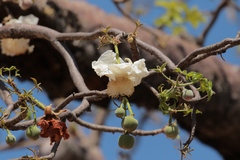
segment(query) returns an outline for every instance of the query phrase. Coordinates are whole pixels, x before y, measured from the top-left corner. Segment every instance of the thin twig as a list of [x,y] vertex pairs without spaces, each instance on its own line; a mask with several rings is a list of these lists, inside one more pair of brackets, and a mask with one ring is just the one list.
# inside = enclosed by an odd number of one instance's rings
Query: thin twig
[[[117,127],[111,127],[103,125],[100,125],[89,123],[79,118],[75,118],[73,121],[80,125],[88,128],[93,130],[97,130],[107,132],[115,133],[117,132],[122,133],[125,131],[121,128]],[[146,131],[142,130],[136,130],[132,132],[131,133],[131,134],[141,136],[150,136],[150,135],[152,136],[158,134],[163,133],[163,128],[159,129]]]
[[[4,125],[8,128],[8,126],[13,126],[13,125],[18,123],[26,118],[28,111],[28,107],[26,103],[27,102],[21,101],[18,103],[21,113],[20,114],[10,119],[4,121]],[[17,105],[15,104],[14,104],[13,107]]]
[[7,106],[8,105],[13,104],[14,103],[12,99],[12,97],[10,93],[3,82],[1,80],[0,83],[0,96]]
[[238,5],[236,4],[238,3],[236,3],[232,1],[231,1],[229,5],[234,8],[237,12],[240,12],[240,6]]
[[4,111],[0,118],[0,121],[3,120],[5,121],[5,119],[8,119],[12,111],[18,108],[21,102],[22,104],[22,102],[23,101],[19,100],[17,101],[16,102],[9,105],[7,107]]
[[182,148],[188,147],[194,138],[196,127],[197,123],[196,118],[196,105],[193,105],[193,109],[191,115],[191,121],[192,119],[191,123],[192,121],[191,127],[191,131],[188,139],[183,145],[185,146]]
[[201,46],[203,45],[207,35],[212,27],[215,23],[220,14],[221,11],[228,5],[229,1],[230,0],[221,0],[223,1],[219,4],[214,12],[212,12],[212,16],[213,14],[212,18],[209,23],[206,27],[202,33],[199,37],[198,39],[197,37],[197,43]]
[[49,155],[45,156],[39,157],[39,159],[43,159],[52,160],[55,156],[58,148],[60,144],[60,140],[59,142],[55,142],[51,150],[51,153]]
[[62,109],[73,100],[79,99],[83,99],[81,98],[88,96],[96,95],[100,97],[104,98],[108,96],[104,91],[90,90],[92,91],[86,92],[74,93],[70,95],[66,98],[57,106],[54,109],[55,112],[57,112]]
[[138,39],[136,39],[138,46],[144,50],[155,56],[160,62],[159,66],[160,65],[164,63],[167,63],[167,68],[170,70],[174,70],[175,66],[175,65],[172,61],[171,59],[170,59],[164,54],[159,50],[156,48]]
[[146,81],[142,81],[143,84],[149,88],[156,98],[159,98],[159,92],[153,87],[148,83]]
[[116,7],[123,15],[124,16],[131,21],[134,22],[134,19],[126,12],[121,8],[119,4],[122,3],[126,2],[126,0],[125,1],[113,0],[114,3]]
[[220,42],[216,43],[215,44],[204,47],[197,49],[188,55],[177,64],[177,67],[184,69],[193,64],[196,63],[201,60],[205,59],[210,56],[225,53],[227,49],[231,48],[240,44],[240,38],[238,37],[234,38],[227,38]]

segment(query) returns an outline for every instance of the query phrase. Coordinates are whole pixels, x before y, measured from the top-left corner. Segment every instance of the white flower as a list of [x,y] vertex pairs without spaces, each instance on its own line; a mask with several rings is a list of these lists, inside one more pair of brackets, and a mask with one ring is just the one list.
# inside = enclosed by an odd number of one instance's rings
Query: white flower
[[[10,56],[14,56],[26,53],[27,50],[29,52],[27,53],[31,53],[33,51],[34,47],[33,45],[29,46],[29,45],[30,40],[29,39],[19,38],[21,39],[17,39],[5,38],[7,39],[2,39],[1,44],[2,53],[7,55]],[[31,14],[32,15],[25,16],[21,16],[17,19],[12,19],[7,22],[6,25],[20,23],[30,24],[35,25],[37,24],[39,19],[33,15]]]
[[92,67],[95,71],[99,77],[105,76],[109,77],[109,81],[107,89],[107,93],[112,97],[125,96],[123,95],[130,96],[134,91],[134,86],[140,85],[142,78],[146,77],[149,73],[146,67],[144,59],[141,59],[132,63],[130,59],[125,59],[129,62],[124,62],[120,57],[120,63],[118,64],[117,62],[116,55],[113,51],[109,50],[105,52],[104,52],[97,61],[93,61],[92,63]]

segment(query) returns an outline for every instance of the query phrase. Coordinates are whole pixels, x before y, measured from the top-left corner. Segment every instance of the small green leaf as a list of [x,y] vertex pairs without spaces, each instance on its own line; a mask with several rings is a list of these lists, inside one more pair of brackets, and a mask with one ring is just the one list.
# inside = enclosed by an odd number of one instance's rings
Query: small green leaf
[[192,109],[189,109],[185,111],[183,116],[185,117],[185,116],[189,115],[192,111]]
[[197,109],[196,112],[196,114],[202,114],[202,112],[201,111]]
[[185,20],[189,22],[194,28],[196,28],[200,25],[198,24],[205,22],[205,18],[201,12],[199,11],[197,7],[193,7],[193,8],[186,10],[186,16]]
[[174,35],[178,35],[182,33],[186,32],[186,31],[185,27],[181,26],[176,26],[172,27],[173,36]]
[[4,73],[5,72],[8,72],[18,69],[14,66],[9,67],[11,68],[3,68]]
[[37,80],[35,78],[31,77],[31,78],[35,85],[36,87],[38,85]]
[[179,68],[175,68],[174,71],[178,73],[181,73],[181,69]]
[[167,64],[168,63],[163,63],[161,67],[159,69],[160,72],[163,72],[164,71]]

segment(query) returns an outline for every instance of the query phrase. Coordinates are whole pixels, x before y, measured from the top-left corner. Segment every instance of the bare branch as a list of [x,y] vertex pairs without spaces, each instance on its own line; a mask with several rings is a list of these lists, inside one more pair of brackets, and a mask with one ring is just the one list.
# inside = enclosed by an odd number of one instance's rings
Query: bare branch
[[119,4],[122,3],[124,3],[128,1],[126,0],[119,0],[121,1],[117,0],[113,0],[114,3],[116,7],[125,17],[129,19],[129,20],[134,22],[134,19],[126,12],[121,8]]
[[43,159],[52,160],[55,156],[57,151],[57,147],[58,148],[60,144],[60,140],[59,142],[55,142],[51,150],[51,153],[49,155],[40,157],[38,158]]
[[219,5],[213,13],[212,11],[212,16],[213,14],[212,18],[209,23],[204,30],[197,40],[198,45],[202,46],[204,43],[206,37],[215,22],[219,16],[221,11],[227,6],[230,0],[222,0],[222,1]]
[[58,50],[58,52],[62,55],[65,60],[65,62],[66,62],[69,69],[70,74],[75,85],[78,90],[78,91],[82,92],[80,91],[89,91],[88,87],[86,85],[82,76],[78,70],[76,66],[76,63],[74,63],[73,59],[67,51],[61,44],[59,41],[55,41],[51,42],[51,43],[56,50]]
[[94,95],[98,95],[96,96],[104,98],[108,96],[104,91],[90,90],[92,91],[86,92],[74,93],[70,95],[62,102],[57,106],[56,107],[55,109],[54,107],[54,111],[57,112],[62,109],[69,103],[73,100],[79,99],[83,99],[81,98]]
[[231,1],[229,5],[235,9],[236,9],[236,11],[240,12],[240,6],[238,5],[233,1]]
[[142,83],[150,89],[156,98],[159,98],[159,92],[153,87],[148,83],[146,81],[142,81]]
[[[82,32],[74,33],[60,33],[54,30],[50,29],[46,27],[35,25],[17,24],[14,25],[6,25],[2,27],[0,27],[0,39],[7,38],[31,38],[29,39],[38,38],[45,39],[51,42],[54,47],[60,52],[65,59],[71,73],[73,73],[77,72],[76,66],[75,65],[71,57],[64,47],[56,40],[77,40],[90,39],[94,39],[103,34],[100,30],[89,33],[80,33]],[[149,53],[154,55],[161,63],[167,62],[167,66],[170,70],[174,69],[175,65],[170,59],[159,50],[156,48],[138,39],[136,39],[138,46],[144,50],[148,51]],[[120,35],[124,32],[117,29],[111,28],[108,33],[114,35]],[[76,77],[73,74],[74,81],[76,84],[80,84],[79,80],[76,80],[77,78],[75,77],[82,79],[78,72]],[[84,86],[80,86],[76,85],[80,90],[80,88],[86,91],[88,91],[88,89]]]
[[7,106],[8,105],[13,104],[12,96],[11,95],[7,89],[5,85],[1,80],[0,82],[0,96]]
[[159,50],[156,48],[138,39],[136,39],[138,46],[144,50],[155,56],[160,62],[160,64],[158,65],[160,65],[166,62],[167,63],[167,67],[169,70],[173,70],[175,68],[175,64],[173,63],[171,59],[170,59],[164,54]]
[[189,146],[193,139],[195,134],[196,126],[197,123],[196,118],[196,107],[197,106],[193,105],[193,109],[191,115],[192,123],[191,130],[188,140],[183,144],[185,149],[186,146]]
[[[86,122],[87,121],[82,120],[79,118],[74,118],[74,120],[73,121],[82,126],[89,128],[93,130],[97,130],[107,132],[115,133],[117,132],[122,133],[125,131],[121,128],[115,127],[111,127],[103,125],[99,125]],[[132,132],[131,133],[131,134],[141,136],[147,136],[151,135],[152,136],[158,134],[163,133],[163,129],[162,128],[160,129],[146,131],[142,130],[136,130]]]
[[222,41],[215,44],[204,47],[197,49],[188,55],[177,64],[177,68],[178,67],[182,69],[189,67],[189,66],[202,60],[205,59],[210,56],[215,55],[221,54],[226,52],[227,49],[231,48],[240,44],[240,37],[235,37],[237,38],[229,38],[225,39]]

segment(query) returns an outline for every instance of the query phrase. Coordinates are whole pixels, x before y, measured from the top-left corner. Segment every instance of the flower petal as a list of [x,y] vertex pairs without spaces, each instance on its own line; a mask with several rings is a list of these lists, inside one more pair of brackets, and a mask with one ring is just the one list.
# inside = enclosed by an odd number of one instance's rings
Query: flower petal
[[105,76],[107,76],[111,79],[114,80],[119,77],[128,77],[128,76],[131,72],[132,68],[130,63],[123,63],[119,64],[110,64],[109,67],[109,71],[110,69],[113,75],[112,76],[112,77],[116,77],[114,79],[112,78],[108,75]]
[[137,61],[136,61],[133,63],[131,72],[129,76],[129,78],[134,84],[134,86],[139,85],[141,83],[141,79],[147,76],[148,76],[149,73],[146,67],[145,63],[145,59],[141,59]]
[[[92,67],[95,71],[98,76],[103,77],[101,76],[106,76],[113,80],[115,80],[116,79],[114,74],[110,68],[109,67],[110,64],[117,64],[116,55],[117,54],[112,51],[113,50],[109,50],[105,52],[99,57],[100,58],[96,61],[93,61],[92,63]],[[121,60],[120,58],[120,62],[123,62],[122,58]]]
[[131,96],[133,94],[134,90],[134,86],[130,79],[126,78],[117,78],[116,81],[109,81],[109,82],[107,86],[107,94],[111,97],[115,97],[113,98],[120,96]]
[[120,57],[120,63],[117,63],[116,57],[116,53],[110,50],[108,50],[101,55],[97,61],[93,61],[92,63],[92,67],[95,71],[100,77],[105,76],[109,77],[110,82],[108,83],[107,92],[111,97],[123,96],[124,95],[130,96],[132,94],[134,90],[134,86],[136,86],[140,84],[142,78],[147,76],[149,73],[146,67],[145,63],[145,59],[141,59],[133,63],[129,60],[128,62],[124,62]]

